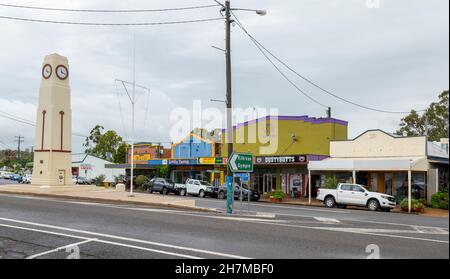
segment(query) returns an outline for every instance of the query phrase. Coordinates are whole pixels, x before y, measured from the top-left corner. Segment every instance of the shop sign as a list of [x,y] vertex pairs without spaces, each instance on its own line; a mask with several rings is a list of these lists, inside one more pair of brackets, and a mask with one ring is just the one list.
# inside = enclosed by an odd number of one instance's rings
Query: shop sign
[[147,163],[148,165],[153,166],[158,166],[167,165],[167,160],[148,160]]
[[87,164],[81,164],[80,167],[81,170],[91,170],[93,169],[93,165]]
[[139,155],[134,155],[133,158],[135,162],[149,161],[151,158],[151,154],[137,154]]
[[294,164],[307,163],[307,156],[305,155],[296,155],[292,156],[264,156],[256,157],[256,159],[255,163],[258,164]]
[[168,161],[168,165],[178,166],[189,165],[196,165],[198,164],[198,160],[196,159],[171,159],[169,160]]
[[199,158],[199,164],[206,165],[223,165],[224,163],[224,162],[223,158],[220,158],[212,157],[210,158]]

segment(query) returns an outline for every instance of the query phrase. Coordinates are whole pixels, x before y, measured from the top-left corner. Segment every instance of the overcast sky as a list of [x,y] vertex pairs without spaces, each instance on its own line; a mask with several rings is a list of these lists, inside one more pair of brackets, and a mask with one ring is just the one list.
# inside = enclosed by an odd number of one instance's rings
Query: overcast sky
[[[41,66],[44,56],[55,52],[68,57],[71,71],[70,81],[72,92],[73,132],[87,134],[98,123],[129,138],[131,134],[130,121],[131,107],[122,88],[116,89],[114,78],[132,80],[133,32],[136,36],[136,83],[152,88],[148,108],[146,95],[140,92],[137,107],[137,139],[148,141],[170,141],[170,112],[179,106],[191,110],[194,100],[201,100],[204,107],[222,108],[224,104],[208,102],[211,98],[225,99],[225,62],[223,53],[210,46],[224,47],[224,23],[220,21],[182,25],[135,27],[87,27],[13,21],[0,18],[0,111],[34,121],[41,78]],[[298,71],[336,94],[362,104],[387,110],[406,111],[425,108],[431,102],[437,100],[438,94],[449,87],[449,0],[380,0],[380,8],[368,8],[365,0],[252,0],[240,1],[234,0],[232,6],[244,8],[265,9],[269,12],[264,18],[249,12],[235,12],[244,25],[259,41]],[[308,115],[316,117],[325,116],[325,109],[304,97],[280,76],[258,51],[237,25],[233,30],[233,89],[234,105],[241,108],[252,107],[278,108],[280,115]],[[50,12],[0,7],[0,16],[67,21],[123,23],[168,21],[194,19],[215,18],[220,16],[218,8],[167,13],[127,14],[101,14]],[[323,103],[333,107],[333,117],[349,121],[349,137],[353,137],[368,129],[378,128],[390,132],[395,131],[402,116],[365,111],[342,102],[324,94],[292,76],[298,86]],[[0,3],[78,9],[152,9],[214,4],[213,0],[182,0],[120,1],[86,0],[31,1],[5,0]],[[34,128],[0,117],[0,149],[15,146],[14,136],[21,135],[25,137],[24,147],[34,146]],[[75,152],[81,151],[82,138],[74,137],[73,148]]]

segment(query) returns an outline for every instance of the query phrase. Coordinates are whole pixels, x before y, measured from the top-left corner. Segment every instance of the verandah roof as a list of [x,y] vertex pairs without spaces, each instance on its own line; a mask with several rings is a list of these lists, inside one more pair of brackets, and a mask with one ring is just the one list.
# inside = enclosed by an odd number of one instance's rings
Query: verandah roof
[[410,170],[415,171],[428,171],[428,162],[426,157],[370,157],[368,158],[331,158],[320,161],[311,161],[308,165],[309,170],[314,171],[406,171]]

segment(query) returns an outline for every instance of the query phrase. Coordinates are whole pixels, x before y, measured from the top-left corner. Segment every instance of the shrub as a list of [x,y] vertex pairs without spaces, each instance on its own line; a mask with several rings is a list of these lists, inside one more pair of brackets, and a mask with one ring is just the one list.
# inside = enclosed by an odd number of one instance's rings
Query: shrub
[[106,177],[105,175],[100,175],[96,177],[92,180],[94,180],[94,184],[97,186],[103,186],[103,182],[105,181]]
[[147,178],[143,175],[140,175],[136,177],[135,182],[136,186],[140,187],[146,182]]
[[434,194],[431,199],[431,204],[430,204],[432,208],[443,209],[449,210],[449,194],[444,192],[438,192]]
[[275,191],[270,193],[270,198],[277,199],[281,199],[282,201],[285,197],[285,193],[281,191]]
[[337,177],[334,175],[327,175],[326,177],[322,188],[327,189],[336,189],[339,182]]
[[[423,211],[425,207],[424,202],[423,204],[420,200],[412,199],[411,200],[411,211],[414,212],[423,212]],[[405,198],[400,204],[400,206],[403,211],[408,211],[408,198]]]

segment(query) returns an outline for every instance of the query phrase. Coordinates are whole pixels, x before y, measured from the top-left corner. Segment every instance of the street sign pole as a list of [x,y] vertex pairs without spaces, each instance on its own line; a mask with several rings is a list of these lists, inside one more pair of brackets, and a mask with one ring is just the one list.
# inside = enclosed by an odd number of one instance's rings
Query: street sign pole
[[248,206],[248,212],[250,212],[250,173],[249,175],[248,186],[248,190],[247,194],[248,192],[248,198],[247,196],[248,200],[247,204]]
[[227,176],[227,213],[228,215],[232,215],[233,211],[234,190],[233,188],[234,175],[234,173],[233,176]]
[[[232,178],[231,176],[227,177],[227,214],[231,215],[233,211],[234,193],[234,183],[235,173],[249,173],[253,172],[253,155],[244,153],[233,153],[229,157],[228,163],[228,168],[233,174]],[[243,207],[243,201],[242,186],[241,184],[240,193],[240,200],[241,212]],[[250,199],[250,191],[248,191],[248,199]]]

